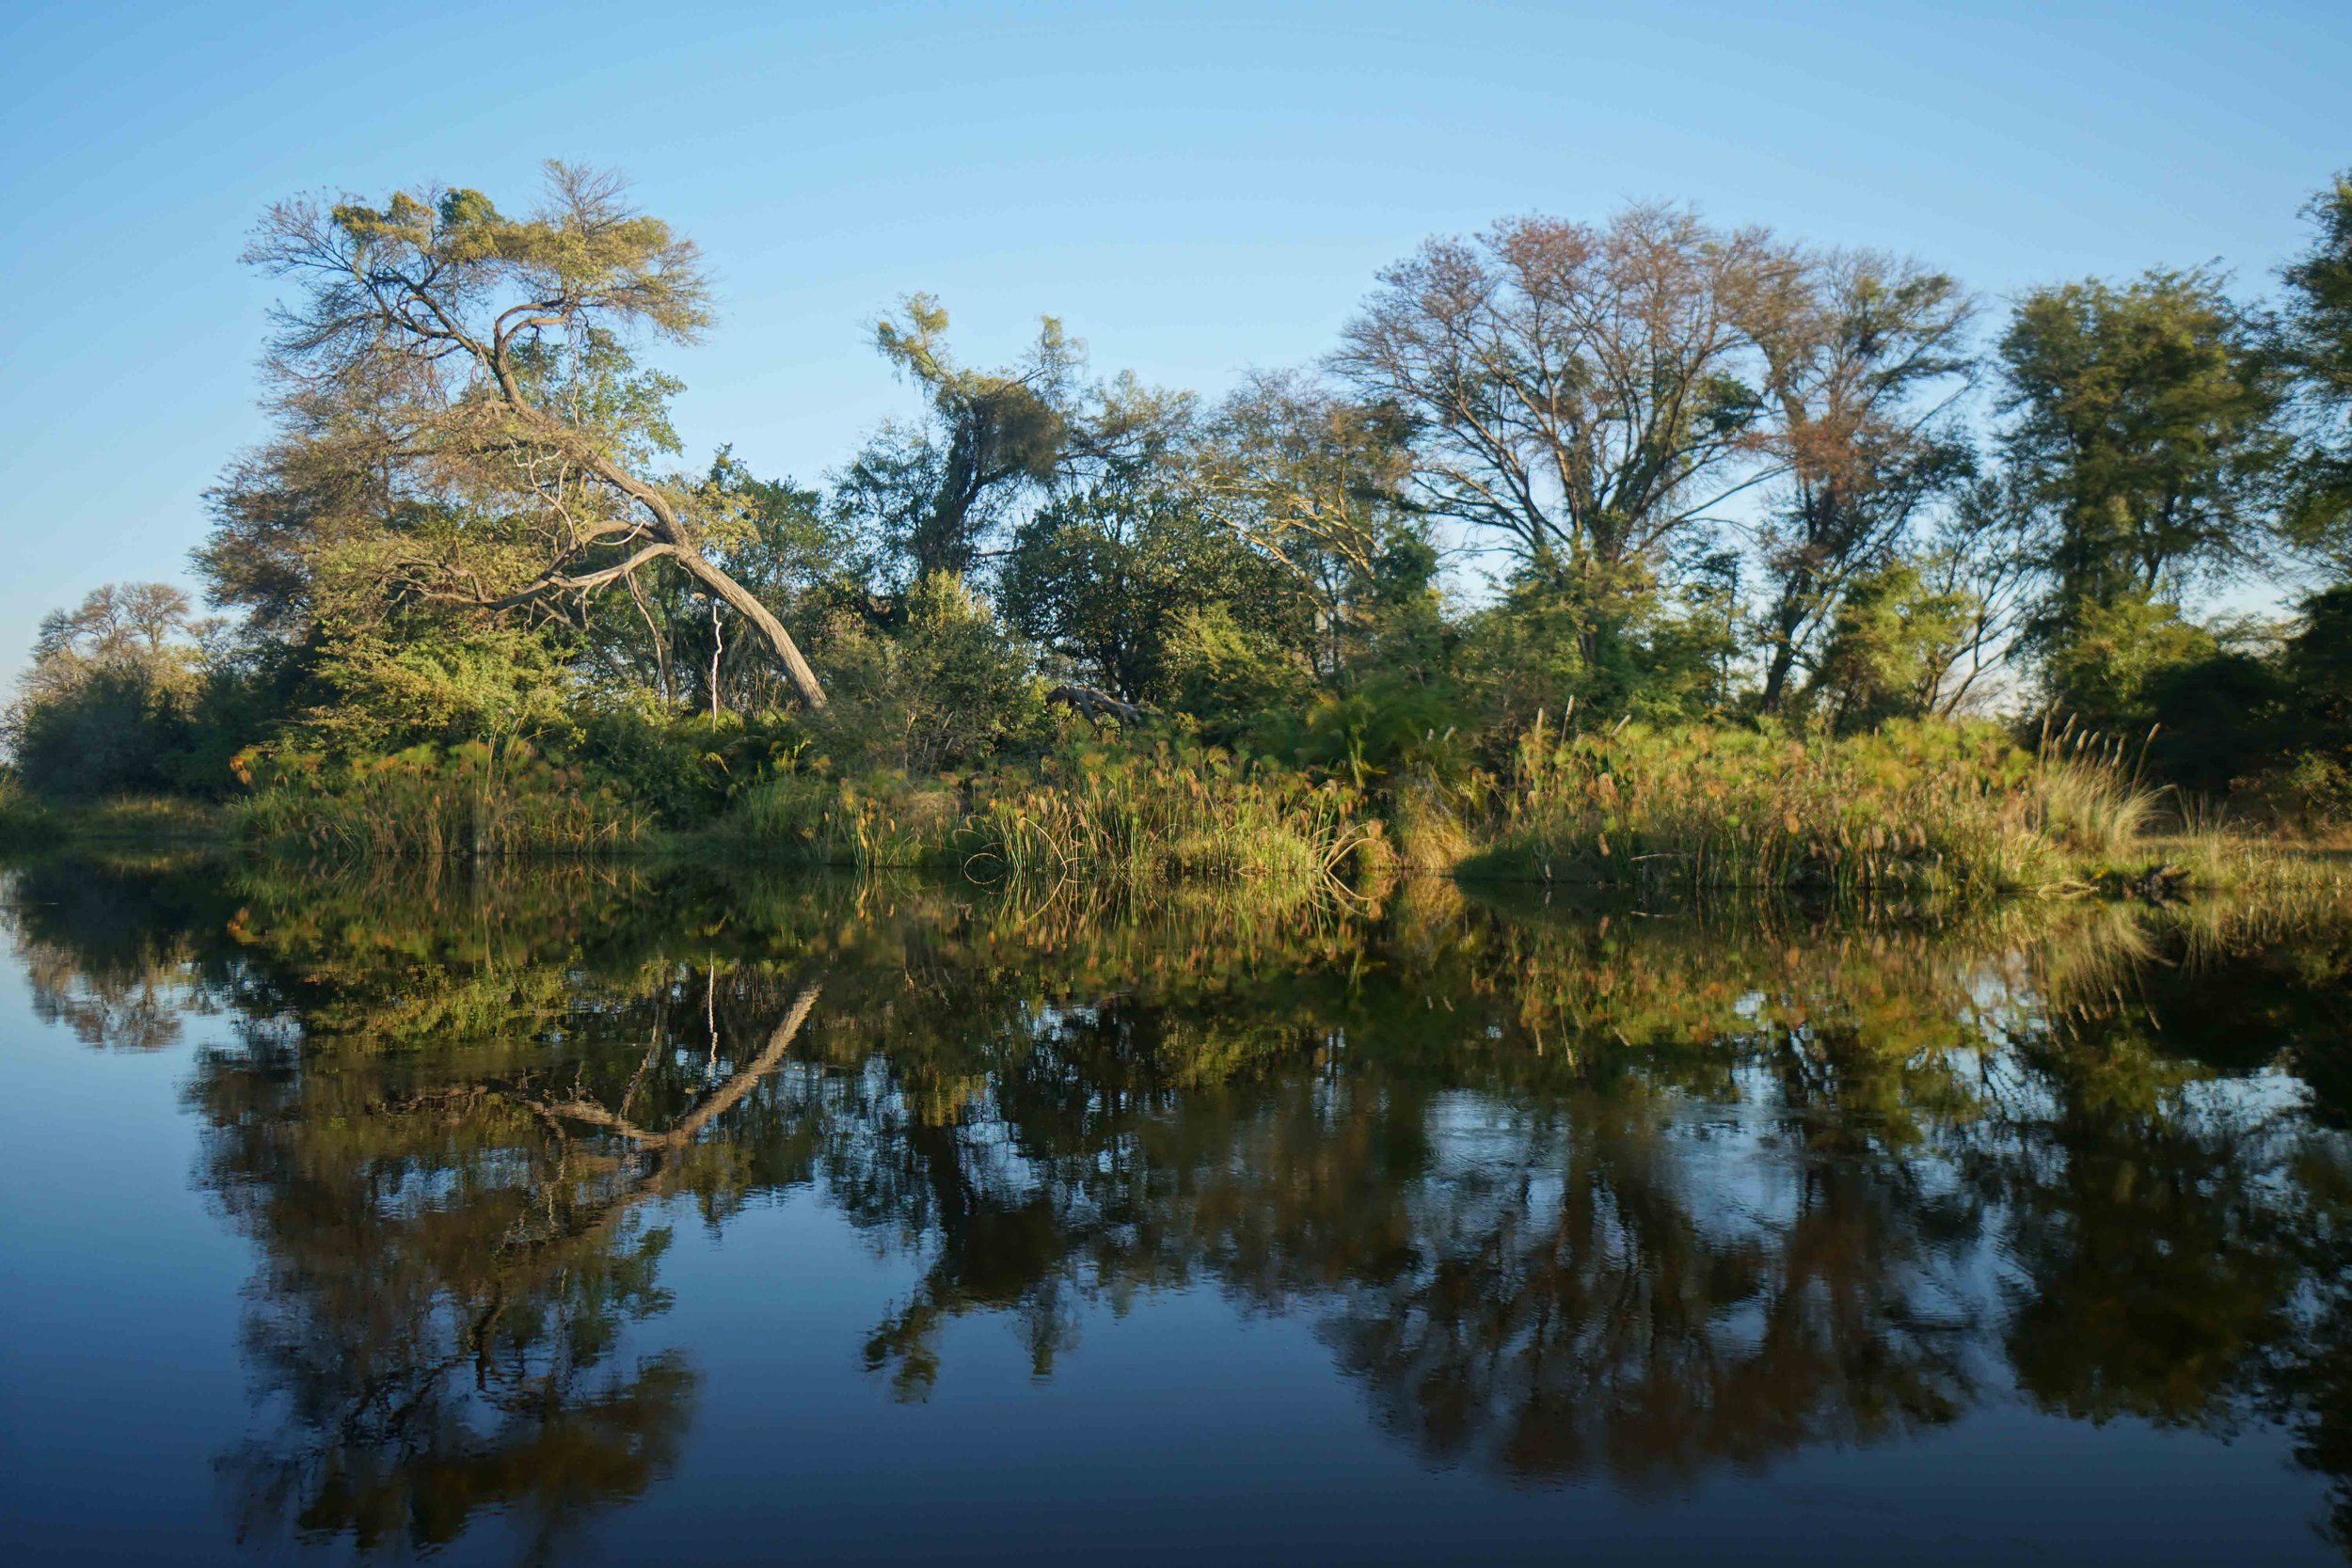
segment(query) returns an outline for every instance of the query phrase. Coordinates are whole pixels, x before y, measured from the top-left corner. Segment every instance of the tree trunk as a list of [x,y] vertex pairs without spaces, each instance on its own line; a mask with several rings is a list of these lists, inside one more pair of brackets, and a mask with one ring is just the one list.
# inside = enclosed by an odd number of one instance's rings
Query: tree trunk
[[799,699],[811,709],[824,709],[827,700],[816,674],[781,622],[758,598],[691,546],[681,547],[675,559],[691,577],[751,622],[770,645]]
[[[827,701],[817,676],[780,621],[756,597],[702,554],[691,531],[684,525],[660,492],[591,446],[578,451],[582,461],[602,479],[644,508],[654,520],[653,533],[696,581],[745,615],[766,639],[800,700],[811,709],[823,709]],[[501,341],[490,352],[469,344],[495,377],[506,404],[530,423],[554,435],[561,445],[575,446],[569,426],[531,404],[522,391]]]
[[1804,625],[1803,597],[1811,591],[1810,574],[1793,578],[1784,587],[1773,615],[1774,635],[1759,703],[1761,713],[1778,714],[1785,700],[1788,677],[1795,664],[1798,629]]

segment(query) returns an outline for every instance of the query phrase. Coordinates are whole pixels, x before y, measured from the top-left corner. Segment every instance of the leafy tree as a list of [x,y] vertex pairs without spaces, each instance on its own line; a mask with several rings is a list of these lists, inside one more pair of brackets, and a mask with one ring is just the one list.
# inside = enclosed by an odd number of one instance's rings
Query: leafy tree
[[946,344],[949,314],[932,296],[916,293],[875,325],[875,343],[884,356],[925,393],[930,406],[922,422],[885,424],[837,479],[835,505],[876,534],[889,579],[911,586],[940,571],[965,577],[980,564],[999,532],[1018,520],[1026,504],[1088,485],[1132,483],[1171,456],[1192,414],[1190,396],[1152,391],[1124,374],[1103,386],[1087,383],[1084,348],[1055,317],[1041,317],[1037,341],[1016,364],[990,372],[959,365]]
[[1971,302],[1952,278],[1875,252],[1836,251],[1808,256],[1778,287],[1758,292],[1752,321],[1765,367],[1763,390],[1775,414],[1763,437],[1787,476],[1759,543],[1770,579],[1761,709],[1778,712],[1789,693],[1792,673],[1809,666],[1839,607],[1839,594],[1858,575],[1882,570],[1921,507],[1966,477],[1972,459],[1951,422],[1952,401],[1969,386],[1972,371],[1963,340],[1972,317]]
[[2283,272],[2287,285],[2282,335],[2283,358],[2294,378],[2292,395],[2302,444],[2293,466],[2287,519],[2289,537],[2328,559],[2340,576],[2352,576],[2352,171],[2345,172],[2313,198],[2306,210],[2317,231],[2305,254]]
[[1295,374],[1255,374],[1221,404],[1201,433],[1191,473],[1207,509],[1248,546],[1278,565],[1313,608],[1313,663],[1326,679],[1337,679],[1369,657],[1398,617],[1422,608],[1406,579],[1418,576],[1422,590],[1435,568],[1434,555],[1417,575],[1411,564],[1428,551],[1424,527],[1406,493],[1413,473],[1408,427],[1394,406],[1356,404]]
[[1163,644],[1163,687],[1169,705],[1201,719],[1205,734],[1221,742],[1231,742],[1251,729],[1255,721],[1267,714],[1296,715],[1311,700],[1313,678],[1295,652],[1263,630],[1237,620],[1233,605],[1217,602],[1180,610],[1166,632]]
[[1817,685],[1832,722],[1843,729],[1869,728],[1892,719],[1917,717],[1935,710],[1957,649],[1969,631],[1973,606],[1963,595],[1931,584],[1913,562],[1897,561],[1853,578],[1839,602],[1820,664]]
[[1417,494],[1431,512],[1499,536],[1531,573],[1567,585],[1580,652],[1588,664],[1608,662],[1607,639],[1650,588],[1661,551],[1709,519],[1713,507],[1764,476],[1750,458],[1764,405],[1754,387],[1754,341],[1742,324],[1757,293],[1792,264],[1763,230],[1716,231],[1683,209],[1636,205],[1601,227],[1535,216],[1502,222],[1475,240],[1436,240],[1381,275],[1381,285],[1346,330],[1333,364],[1370,404],[1392,405],[1414,422]]
[[1929,588],[1965,609],[1953,640],[1938,652],[1943,664],[1937,675],[1933,711],[1947,717],[2004,694],[2004,679],[2040,589],[2044,514],[2024,490],[2016,474],[2007,468],[1975,478],[1916,539],[1909,561]]
[[2042,656],[2042,677],[2050,691],[2059,696],[2067,711],[2095,727],[2139,730],[2158,721],[2153,693],[2182,669],[2218,656],[2222,645],[2211,631],[2185,618],[2175,604],[2133,594],[2104,603],[2086,603],[2075,611],[2066,640],[2050,647]]
[[1581,713],[1634,713],[1661,722],[1697,717],[1720,707],[1730,641],[1718,593],[1702,580],[1694,594],[1659,594],[1644,590],[1603,638],[1591,639],[1591,599],[1550,575],[1528,572],[1509,579],[1501,597],[1463,618],[1454,674],[1469,702],[1464,715],[1506,744],[1543,712],[1556,718],[1572,704]]
[[2022,300],[2000,344],[2007,387],[2000,407],[2010,419],[2003,448],[2024,488],[2053,518],[2045,565],[2053,580],[2033,629],[2040,644],[2052,649],[2087,635],[2112,636],[2134,603],[2173,598],[2199,574],[2223,572],[2251,558],[2265,534],[2265,500],[2278,462],[2279,382],[2250,317],[2226,295],[2220,276],[2202,270],[2153,271],[2121,288],[2097,279],[2036,291]]
[[383,207],[297,198],[270,209],[246,252],[247,261],[299,291],[279,308],[269,359],[278,438],[231,472],[215,500],[218,528],[199,560],[222,602],[249,604],[264,623],[315,622],[329,578],[348,607],[371,599],[393,610],[436,606],[480,619],[579,614],[591,596],[667,562],[754,625],[803,704],[822,706],[824,691],[774,612],[720,565],[709,546],[727,542],[730,518],[702,511],[648,466],[675,444],[663,410],[677,383],[637,367],[628,349],[631,336],[687,342],[709,325],[708,290],[696,249],[659,220],[628,208],[616,178],[550,164],[546,201],[527,219],[505,216],[479,191],[396,192]]
[[999,750],[1039,738],[1046,724],[1041,685],[1029,673],[1033,659],[965,580],[941,571],[916,582],[905,596],[898,626],[884,633],[848,611],[836,611],[831,639],[833,673],[840,709],[818,727],[833,761],[847,767],[894,766],[916,774],[978,764]]
[[948,313],[930,294],[914,293],[902,300],[898,315],[882,317],[873,328],[877,349],[925,393],[930,407],[922,424],[886,424],[839,478],[841,504],[872,524],[911,584],[939,572],[965,576],[978,563],[983,539],[1021,499],[1056,479],[1067,451],[1083,364],[1083,346],[1069,339],[1057,318],[1041,317],[1038,339],[1020,363],[994,372],[959,366],[946,347]]
[[[794,695],[740,616],[684,571],[658,562],[627,579],[628,606],[589,619],[583,626],[582,673],[619,700],[648,693],[664,708],[760,711],[787,706]],[[857,546],[825,505],[821,493],[784,480],[759,480],[724,447],[699,481],[674,480],[674,485],[691,496],[697,514],[725,519],[706,547],[729,574],[793,626],[808,620],[825,606],[854,595],[866,567]]]
[[2338,584],[2318,592],[2303,601],[2301,624],[2280,650],[2278,676],[2280,689],[2281,786],[2309,816],[2337,822],[2352,820],[2352,585]]
[[206,658],[185,593],[167,583],[135,583],[100,587],[71,610],[55,610],[43,617],[18,695],[0,724],[19,779],[40,794],[86,797],[171,789],[192,784],[187,768],[206,673]]
[[1168,641],[1180,616],[1218,605],[1236,624],[1279,639],[1295,640],[1298,595],[1291,576],[1249,550],[1188,498],[1165,489],[1094,489],[1059,499],[1040,510],[1017,530],[1000,583],[1000,602],[1010,624],[1057,656],[1072,660],[1124,702],[1157,702],[1167,695]]

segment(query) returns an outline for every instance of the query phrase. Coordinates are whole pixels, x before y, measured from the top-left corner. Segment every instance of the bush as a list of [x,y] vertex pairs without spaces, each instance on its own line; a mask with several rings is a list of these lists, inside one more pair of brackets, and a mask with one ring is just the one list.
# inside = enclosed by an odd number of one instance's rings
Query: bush
[[820,637],[830,705],[806,721],[819,752],[847,774],[891,768],[917,774],[968,767],[1001,750],[1041,744],[1051,732],[1041,684],[1029,672],[1032,659],[962,581],[943,572],[927,578],[907,594],[902,626],[885,636],[848,613],[834,616]]
[[1183,611],[1168,633],[1164,655],[1168,701],[1176,710],[1196,717],[1203,733],[1230,744],[1270,715],[1293,715],[1306,704],[1313,690],[1312,677],[1296,656],[1265,632],[1241,625],[1223,603]]
[[94,670],[69,688],[19,705],[8,726],[18,777],[28,791],[54,799],[96,799],[118,794],[165,791],[181,783],[181,759],[192,749],[192,681],[162,679],[144,667]]
[[963,800],[954,788],[936,781],[915,782],[902,773],[874,774],[845,780],[821,771],[786,773],[748,788],[713,828],[709,842],[730,852],[872,869],[898,866],[948,865],[957,861],[956,832],[963,818]]
[[802,722],[788,715],[723,713],[715,721],[706,712],[681,715],[649,707],[627,707],[592,714],[582,721],[578,740],[565,750],[592,775],[664,824],[684,827],[706,821],[747,790],[791,768],[811,741]]

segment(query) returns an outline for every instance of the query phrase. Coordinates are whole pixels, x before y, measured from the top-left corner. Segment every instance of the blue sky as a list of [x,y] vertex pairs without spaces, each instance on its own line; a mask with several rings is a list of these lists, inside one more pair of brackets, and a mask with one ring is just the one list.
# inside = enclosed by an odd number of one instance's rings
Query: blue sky
[[1097,369],[1217,391],[1249,366],[1300,363],[1324,353],[1377,269],[1426,237],[1523,211],[1597,217],[1627,198],[1687,198],[1717,219],[1916,254],[1996,300],[2031,283],[2218,259],[2252,292],[2301,240],[2298,205],[2352,155],[2352,16],[2343,0],[2226,5],[1207,4],[1136,5],[124,6],[10,0],[0,11],[0,462],[9,567],[0,578],[0,672],[16,668],[40,612],[111,579],[182,576],[205,525],[200,494],[230,453],[262,435],[252,373],[269,290],[234,262],[246,230],[267,201],[298,191],[456,182],[521,206],[548,156],[621,167],[645,205],[700,241],[720,279],[723,323],[709,342],[664,360],[688,382],[678,424],[695,455],[724,440],[762,471],[815,481],[909,397],[869,349],[865,323],[910,289],[941,294],[968,358],[1007,357],[1050,310],[1090,344]]

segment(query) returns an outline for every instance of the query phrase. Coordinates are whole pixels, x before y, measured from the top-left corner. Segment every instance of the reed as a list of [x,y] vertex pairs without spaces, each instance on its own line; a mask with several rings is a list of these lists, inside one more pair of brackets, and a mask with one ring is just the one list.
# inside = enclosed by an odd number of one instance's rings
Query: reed
[[382,856],[426,859],[609,854],[628,848],[645,838],[651,824],[644,814],[574,768],[554,767],[519,741],[474,742],[449,748],[421,746],[401,752],[338,762],[307,752],[240,758],[240,772],[255,788],[231,813],[240,835],[268,847],[335,857]]
[[2131,852],[2155,812],[2159,795],[2141,784],[2122,747],[2061,731],[2027,752],[1993,726],[1900,722],[1866,735],[1800,736],[1705,725],[1665,733],[1629,722],[1589,733],[1549,726],[1541,720],[1522,738],[1484,847],[1462,866],[1468,876],[1607,882],[1642,887],[1747,887],[1822,890],[1838,895],[1894,892],[1969,896],[2056,888],[2097,874]]
[[1385,830],[1355,790],[1293,771],[1246,763],[1220,750],[1161,743],[1151,748],[1077,747],[946,786],[913,784],[898,775],[843,782],[816,775],[787,775],[748,791],[710,837],[725,850],[873,869],[921,865],[953,867],[977,881],[1045,881],[1084,875],[1142,884],[1196,879],[1308,885],[1363,872],[1389,859]]

